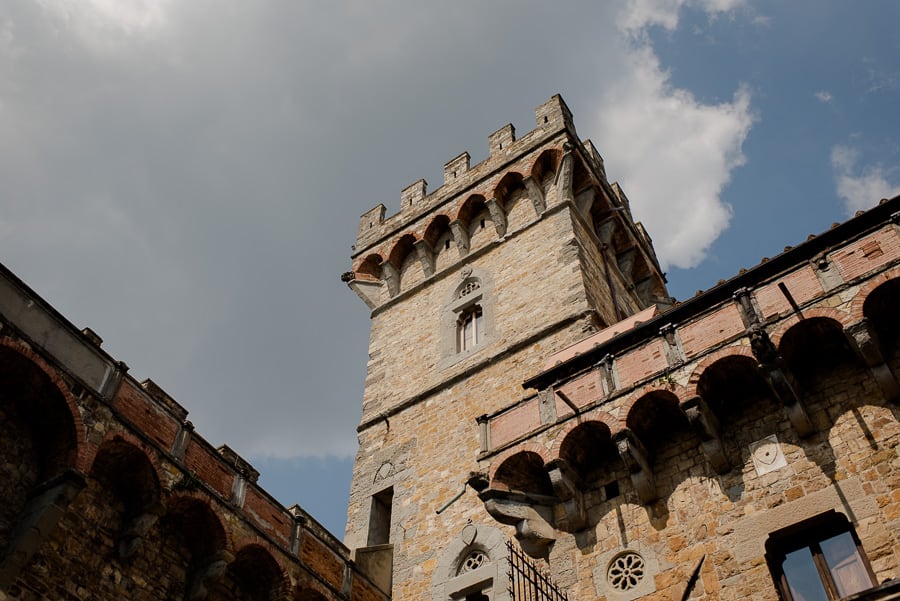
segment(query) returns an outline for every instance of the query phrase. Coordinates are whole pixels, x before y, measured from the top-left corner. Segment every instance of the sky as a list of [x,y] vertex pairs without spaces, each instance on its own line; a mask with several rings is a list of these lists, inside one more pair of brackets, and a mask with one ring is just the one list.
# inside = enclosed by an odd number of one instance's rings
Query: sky
[[339,279],[347,269],[360,215],[380,203],[396,213],[402,188],[422,177],[438,188],[444,163],[468,149],[474,165],[487,157],[487,135],[511,121],[521,135],[533,129],[535,108],[559,92],[572,110],[580,137],[591,139],[604,158],[609,179],[620,183],[653,239],[674,296],[683,300],[888,197],[900,194],[900,3],[892,1],[629,0],[553,2],[461,0],[456,2],[265,0],[4,0],[0,13],[0,260],[79,327],[91,326],[138,380],[151,378],[188,409],[198,432],[214,445],[227,444],[259,468],[261,484],[287,506],[298,503],[341,537],[368,349],[368,309]]

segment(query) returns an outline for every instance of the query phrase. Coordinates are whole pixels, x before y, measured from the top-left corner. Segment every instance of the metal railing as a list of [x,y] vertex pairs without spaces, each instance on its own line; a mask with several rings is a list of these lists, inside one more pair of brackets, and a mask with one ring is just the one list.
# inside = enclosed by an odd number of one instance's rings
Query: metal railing
[[507,543],[509,569],[508,573],[510,598],[514,601],[568,601],[567,595],[550,579],[549,575],[543,571],[509,539]]

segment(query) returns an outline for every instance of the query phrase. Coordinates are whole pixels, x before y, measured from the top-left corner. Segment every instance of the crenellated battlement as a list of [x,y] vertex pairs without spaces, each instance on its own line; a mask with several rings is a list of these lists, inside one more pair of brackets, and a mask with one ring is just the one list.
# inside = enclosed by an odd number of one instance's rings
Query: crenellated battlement
[[488,136],[490,157],[472,167],[468,151],[460,154],[444,164],[444,184],[429,194],[424,178],[402,189],[400,211],[386,218],[384,205],[379,205],[363,215],[354,249],[352,270],[341,277],[373,310],[444,271],[467,261],[473,254],[500,243],[558,210],[568,207],[582,223],[578,230],[595,263],[589,273],[607,272],[613,264],[622,277],[619,284],[612,283],[613,275],[598,275],[591,289],[615,286],[622,290],[613,294],[614,311],[600,319],[616,321],[637,308],[656,303],[669,304],[661,270],[649,237],[632,215],[629,202],[620,186],[607,181],[603,159],[590,140],[579,141],[569,109],[558,94],[536,109],[536,128],[517,139],[513,125],[506,125]]
[[[488,136],[489,157],[474,166],[470,165],[471,155],[466,151],[444,164],[444,184],[428,194],[426,181],[421,179],[401,190],[400,211],[385,218],[386,208],[382,203],[361,216],[358,233],[356,239],[354,256],[364,251],[374,243],[432,210],[490,175],[509,161],[526,153],[533,147],[539,146],[550,136],[566,132],[577,141],[571,113],[561,96],[557,94],[535,110],[536,127],[517,140],[514,125],[507,124]],[[595,148],[588,143],[589,153],[600,157]]]

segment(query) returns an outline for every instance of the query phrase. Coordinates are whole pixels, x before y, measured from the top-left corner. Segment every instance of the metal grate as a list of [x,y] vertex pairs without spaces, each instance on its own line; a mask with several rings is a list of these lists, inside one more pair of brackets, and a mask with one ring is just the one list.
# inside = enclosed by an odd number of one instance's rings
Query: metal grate
[[550,580],[549,576],[538,568],[512,541],[507,540],[509,570],[508,574],[509,580],[509,591],[512,601],[568,601],[567,595],[554,583]]

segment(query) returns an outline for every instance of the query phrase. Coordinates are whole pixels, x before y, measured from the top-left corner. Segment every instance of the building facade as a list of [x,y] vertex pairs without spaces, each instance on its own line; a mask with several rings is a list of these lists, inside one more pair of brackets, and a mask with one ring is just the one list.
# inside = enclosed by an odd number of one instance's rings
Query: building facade
[[216,449],[195,432],[185,409],[149,379],[139,383],[128,375],[126,366],[103,351],[100,339],[90,330],[79,330],[4,267],[0,270],[0,600],[33,601],[117,600],[176,601],[226,600],[385,601],[388,597],[350,561],[350,551],[299,507],[285,508],[256,484],[257,470],[225,445]]
[[519,139],[510,125],[489,136],[490,156],[473,167],[467,152],[445,164],[443,186],[428,194],[423,179],[402,191],[400,212],[386,219],[384,205],[362,215],[347,282],[372,311],[369,359],[345,542],[394,599],[609,599],[777,599],[898,598],[900,590],[900,436],[897,371],[900,367],[900,230],[897,225],[900,199],[888,201],[681,304],[669,297],[649,236],[633,218],[622,187],[608,181],[599,152],[577,136],[567,105],[557,95],[536,110],[536,128]]
[[215,448],[195,432],[184,408],[151,380],[137,382],[91,330],[79,330],[5,267],[0,272],[0,600],[319,601],[455,600],[530,601],[666,599],[900,599],[900,383],[900,197],[887,201],[680,304],[669,296],[650,238],[634,217],[622,188],[607,180],[602,159],[591,143],[578,138],[569,110],[558,95],[536,109],[536,128],[518,139],[510,125],[489,136],[490,157],[474,166],[465,152],[444,165],[444,184],[429,195],[422,180],[402,190],[400,212],[387,218],[382,205],[362,215],[347,283],[373,312],[369,359],[345,541],[339,542],[299,507],[285,508],[258,486],[256,469],[227,446]]

